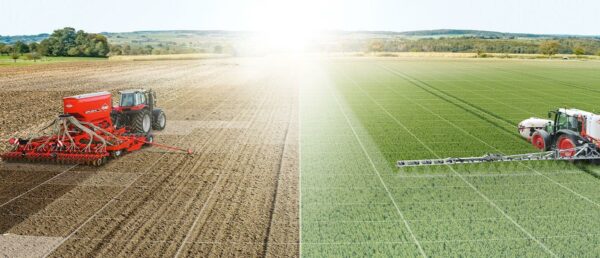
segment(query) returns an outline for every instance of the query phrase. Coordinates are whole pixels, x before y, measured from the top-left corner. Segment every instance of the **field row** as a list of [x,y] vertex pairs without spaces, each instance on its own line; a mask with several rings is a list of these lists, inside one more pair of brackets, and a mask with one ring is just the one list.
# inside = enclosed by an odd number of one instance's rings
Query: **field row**
[[[414,71],[422,64],[407,62],[389,62],[375,61],[337,62],[333,61],[325,65],[332,82],[305,88],[301,103],[302,117],[301,189],[302,253],[341,257],[347,254],[372,255],[376,253],[394,255],[454,256],[467,254],[473,256],[519,256],[578,255],[586,253],[570,243],[588,243],[597,242],[592,236],[600,233],[600,224],[591,221],[600,211],[600,190],[597,179],[576,166],[559,162],[529,162],[398,169],[394,167],[396,160],[461,156],[478,156],[487,153],[523,153],[535,150],[516,133],[516,123],[537,113],[532,101],[522,107],[510,102],[514,94],[502,83],[486,86],[445,80],[446,75],[436,80],[438,74],[419,77],[423,73]],[[504,90],[492,95],[469,91],[483,88],[492,91],[496,88]],[[519,251],[510,251],[521,242],[526,243]],[[467,76],[458,68],[455,77]],[[598,169],[585,168],[592,174]],[[506,243],[511,243],[513,248],[507,249]],[[460,88],[448,84],[461,84]],[[534,88],[536,83],[527,86]]]

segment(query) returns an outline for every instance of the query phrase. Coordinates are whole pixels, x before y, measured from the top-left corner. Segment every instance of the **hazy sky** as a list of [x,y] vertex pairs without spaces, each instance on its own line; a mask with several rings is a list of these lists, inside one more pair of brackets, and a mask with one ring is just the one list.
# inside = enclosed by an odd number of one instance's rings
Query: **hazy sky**
[[92,32],[119,32],[139,30],[196,29],[255,30],[325,30],[329,29],[342,30],[384,30],[399,31],[448,28],[489,30],[511,32],[600,35],[600,0],[454,0],[450,1],[432,0],[345,0],[306,0],[302,1],[280,0],[210,0],[103,0],[97,1],[75,0],[0,0],[0,35],[37,34],[68,26]]

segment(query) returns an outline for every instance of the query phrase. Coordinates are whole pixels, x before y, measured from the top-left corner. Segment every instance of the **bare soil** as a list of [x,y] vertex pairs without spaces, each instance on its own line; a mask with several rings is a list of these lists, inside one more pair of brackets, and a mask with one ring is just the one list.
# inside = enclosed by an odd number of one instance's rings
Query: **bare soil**
[[[158,133],[154,141],[196,150],[193,155],[170,154],[154,147],[128,154],[101,167],[0,163],[0,233],[10,237],[0,247],[0,256],[45,256],[154,257],[158,256],[203,257],[241,256],[248,257],[298,257],[298,86],[292,75],[293,67],[258,59],[222,59],[218,60],[66,63],[46,65],[0,68],[0,139],[4,140],[17,132],[27,132],[60,114],[62,96],[105,90],[112,92],[129,88],[154,88],[157,92],[159,105],[168,114],[167,130]],[[0,150],[6,150],[9,146],[1,145]],[[23,248],[31,248],[30,254]]]

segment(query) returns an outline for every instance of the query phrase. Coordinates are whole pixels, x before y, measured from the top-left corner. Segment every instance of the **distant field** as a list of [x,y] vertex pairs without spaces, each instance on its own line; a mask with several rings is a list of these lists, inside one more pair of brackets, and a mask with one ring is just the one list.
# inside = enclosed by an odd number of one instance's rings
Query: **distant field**
[[511,59],[558,59],[581,60],[600,60],[600,56],[596,55],[584,55],[578,56],[571,54],[560,54],[554,55],[549,58],[545,55],[537,54],[518,54],[496,53],[483,53],[482,56],[478,56],[477,53],[447,52],[376,52],[372,53],[364,52],[342,52],[338,53],[330,53],[329,56],[342,56],[365,57],[395,57],[404,58],[408,57],[415,58],[488,58]]
[[195,60],[217,58],[221,58],[230,57],[230,55],[224,54],[200,53],[194,54],[181,54],[159,55],[133,55],[111,56],[108,60],[115,61],[148,61],[169,60]]
[[83,57],[43,57],[40,59],[35,61],[31,60],[25,60],[25,57],[23,56],[15,62],[10,56],[0,55],[0,66],[5,65],[23,65],[42,64],[62,62],[68,62],[91,61],[106,61],[107,58]]
[[545,117],[547,111],[559,107],[573,107],[597,112],[600,98],[600,63],[535,60],[421,59],[380,59],[344,58],[326,61],[324,65],[312,67],[313,79],[305,83],[301,93],[301,255],[308,257],[341,257],[358,256],[407,257],[420,256],[443,257],[592,257],[600,253],[600,180],[595,177],[600,171],[599,167],[561,162],[532,162],[398,169],[394,165],[397,160],[445,157],[479,156],[488,153],[528,153],[536,150],[518,136],[516,126],[519,121],[534,116]]

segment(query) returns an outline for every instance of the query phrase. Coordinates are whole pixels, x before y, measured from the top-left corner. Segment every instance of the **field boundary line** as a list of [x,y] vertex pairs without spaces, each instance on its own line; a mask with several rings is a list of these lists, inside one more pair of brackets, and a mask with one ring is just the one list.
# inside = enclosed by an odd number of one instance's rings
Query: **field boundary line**
[[[536,238],[528,231],[519,224],[511,217],[505,212],[494,202],[485,195],[453,168],[451,166],[447,165],[449,169],[455,173],[474,191],[493,206],[499,212],[532,240],[539,244],[546,252],[550,254],[554,257],[559,257],[554,253],[549,248]],[[422,145],[431,152],[434,156],[439,157],[435,152],[403,124],[386,109],[379,103],[358,84],[355,80],[344,73],[345,76],[353,81],[356,86],[370,99],[391,118],[399,125]]]
[[54,176],[47,180],[39,184],[32,188],[31,188],[24,192],[0,205],[0,208],[10,203],[27,194],[41,186],[45,184],[65,173],[73,169],[79,165],[77,164],[76,164],[69,167],[63,171]]
[[411,228],[393,197],[392,193],[388,189],[373,161],[369,154],[365,148],[349,118],[342,106],[335,91],[328,85],[331,94],[335,100],[339,109],[340,110],[353,133],[356,139],[360,145],[363,152],[369,160],[371,166],[374,170],[378,177],[382,185],[386,191],[388,196],[391,200],[397,212],[400,216],[405,226],[409,232],[413,240],[416,244],[420,252],[423,257],[428,257],[424,251],[420,243],[417,239]]
[[277,200],[282,171],[284,167],[284,160],[286,156],[286,151],[288,144],[290,129],[292,125],[294,105],[292,99],[290,106],[289,116],[290,116],[283,141],[282,150],[280,157],[280,161],[277,170],[278,171],[276,176],[277,178],[275,185],[275,189],[274,194],[271,205],[271,209],[269,218],[269,222],[263,245],[263,257],[267,257],[271,236],[271,230],[273,223],[274,214],[276,209]]
[[[456,239],[434,240],[423,240],[422,243],[440,243],[473,242],[485,242],[508,241],[525,241],[530,239],[526,237],[509,237],[505,238],[493,238],[471,239]],[[391,244],[415,244],[411,241],[364,241],[360,242],[307,242],[304,244],[315,245],[354,245]],[[175,243],[178,241],[172,240],[141,240],[125,239],[121,240],[101,238],[96,238],[76,237],[72,239],[108,242],[139,243],[140,242],[163,243]],[[185,244],[201,244],[224,245],[261,245],[263,242],[241,242],[229,241],[225,242],[209,241],[192,241]],[[543,237],[540,239],[568,238],[592,236],[600,236],[600,233],[584,233],[580,234],[554,235]],[[296,242],[279,242],[272,244],[276,245],[300,245]]]
[[[564,189],[598,207],[600,207],[600,204],[581,194],[566,186],[542,173],[528,165],[520,161],[517,163],[527,168],[557,185]],[[412,102],[434,115],[445,121],[462,132],[493,149],[501,154],[504,154],[495,147],[484,141],[479,137],[473,135],[454,123],[443,117],[437,113],[427,108],[416,102]],[[398,95],[402,95],[397,93],[394,89],[386,85],[386,87],[394,92]],[[382,66],[395,74],[399,74],[396,72],[398,71],[390,70],[384,66]],[[436,155],[438,158],[440,157]]]
[[[149,171],[165,157],[168,153],[164,153],[147,167],[143,172],[138,174],[131,182],[124,186],[121,186],[123,189],[119,192],[112,198],[109,200],[99,209],[76,228],[68,235],[64,238],[52,249],[45,253],[42,257],[46,258],[47,257],[61,246],[68,240],[72,237],[82,228],[101,212],[105,209],[112,203],[121,195],[129,189],[141,176],[145,174]],[[229,100],[234,94],[230,94],[219,102],[211,111],[207,113],[207,117]],[[196,99],[193,97],[183,102],[178,104],[177,107],[188,103]],[[177,143],[182,143],[187,137],[191,135],[191,133],[182,137]]]
[[302,111],[303,107],[302,97],[303,93],[306,93],[306,89],[304,89],[299,84],[298,89],[298,141],[298,195],[299,193],[298,200],[298,212],[299,210],[298,219],[298,225],[299,229],[298,236],[299,246],[298,244],[299,252],[299,258],[302,258],[302,226],[303,222],[302,209],[302,177],[303,179],[302,170],[302,144],[303,146],[302,139]]

